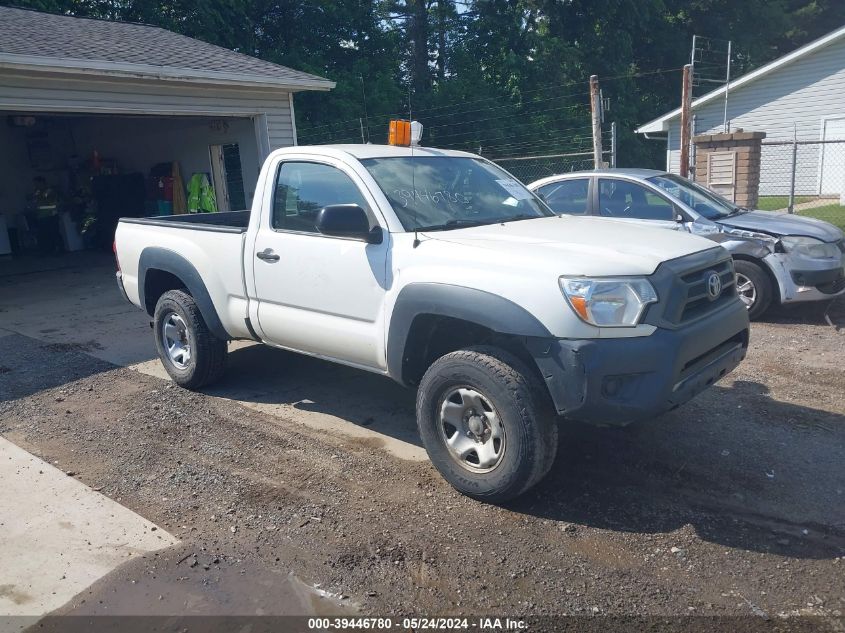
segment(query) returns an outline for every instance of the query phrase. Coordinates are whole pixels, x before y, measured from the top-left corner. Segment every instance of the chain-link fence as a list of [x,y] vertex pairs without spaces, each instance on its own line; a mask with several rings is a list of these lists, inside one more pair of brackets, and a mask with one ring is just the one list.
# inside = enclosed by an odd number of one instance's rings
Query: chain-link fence
[[845,140],[808,141],[796,140],[767,140],[762,145],[759,196],[759,207],[766,210],[784,210],[820,218],[841,226],[845,225]]
[[575,171],[588,170],[593,169],[594,163],[592,152],[581,152],[573,154],[554,155],[535,157],[524,157],[500,159],[492,159],[498,164],[524,183],[529,184],[534,181],[548,176]]
[[[531,155],[498,157],[490,156],[490,160],[495,162],[526,184],[548,176],[576,171],[590,170],[594,169],[594,156],[592,146],[592,135],[557,140],[567,146],[567,151],[552,153],[535,152]],[[614,122],[602,130],[603,161],[607,167],[616,167],[617,143],[617,127]]]

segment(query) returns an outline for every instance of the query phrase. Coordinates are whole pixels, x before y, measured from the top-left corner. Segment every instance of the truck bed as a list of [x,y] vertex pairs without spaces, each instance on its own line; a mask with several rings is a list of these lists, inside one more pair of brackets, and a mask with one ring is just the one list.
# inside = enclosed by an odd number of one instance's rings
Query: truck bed
[[119,222],[174,228],[180,228],[214,232],[241,233],[246,232],[250,217],[250,210],[229,212],[185,214],[170,216],[162,216],[142,218],[131,218],[127,217],[121,218]]

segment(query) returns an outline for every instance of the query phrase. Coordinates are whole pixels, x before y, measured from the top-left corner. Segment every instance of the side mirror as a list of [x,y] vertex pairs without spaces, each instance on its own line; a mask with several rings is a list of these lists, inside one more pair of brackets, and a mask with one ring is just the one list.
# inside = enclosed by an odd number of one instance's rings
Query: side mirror
[[362,240],[371,244],[377,244],[382,242],[383,236],[381,227],[377,226],[371,229],[369,219],[363,208],[355,204],[340,204],[323,207],[317,215],[316,226],[317,230],[324,235]]

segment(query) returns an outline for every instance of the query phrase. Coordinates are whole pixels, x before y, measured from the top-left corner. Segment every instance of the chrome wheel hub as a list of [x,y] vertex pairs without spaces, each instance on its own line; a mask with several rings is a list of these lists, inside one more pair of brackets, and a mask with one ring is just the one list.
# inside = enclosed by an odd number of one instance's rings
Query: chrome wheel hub
[[171,312],[163,319],[161,332],[162,340],[170,362],[179,369],[186,369],[191,359],[191,340],[186,322],[178,313]]
[[486,397],[476,390],[469,387],[459,387],[447,392],[441,402],[440,408],[439,427],[441,435],[450,454],[461,466],[473,472],[490,472],[498,466],[502,459],[505,449],[505,433],[499,415]]
[[740,273],[736,273],[736,288],[738,296],[745,306],[749,309],[753,306],[757,298],[757,293],[756,288],[750,279]]

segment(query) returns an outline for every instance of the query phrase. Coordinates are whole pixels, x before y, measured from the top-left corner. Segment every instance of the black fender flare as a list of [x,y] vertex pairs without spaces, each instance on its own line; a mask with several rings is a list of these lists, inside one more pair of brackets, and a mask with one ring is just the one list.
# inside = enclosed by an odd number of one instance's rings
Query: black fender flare
[[390,320],[387,344],[387,355],[388,375],[402,384],[407,384],[403,376],[407,340],[414,320],[421,315],[433,315],[459,319],[479,325],[499,334],[548,339],[553,337],[545,325],[524,308],[506,298],[485,291],[456,285],[435,283],[410,283],[401,290],[396,300]]
[[138,278],[138,288],[139,298],[150,316],[154,316],[146,304],[145,295],[145,285],[148,271],[152,269],[169,273],[180,279],[196,303],[208,327],[215,336],[223,340],[233,339],[231,335],[225,330],[203,280],[194,266],[185,258],[177,252],[160,247],[147,247],[142,252],[139,259]]

